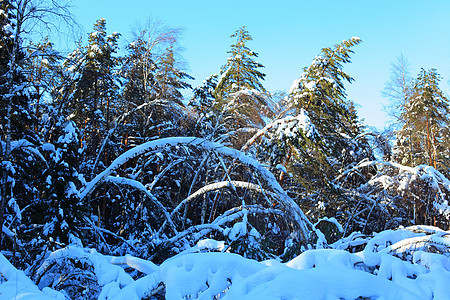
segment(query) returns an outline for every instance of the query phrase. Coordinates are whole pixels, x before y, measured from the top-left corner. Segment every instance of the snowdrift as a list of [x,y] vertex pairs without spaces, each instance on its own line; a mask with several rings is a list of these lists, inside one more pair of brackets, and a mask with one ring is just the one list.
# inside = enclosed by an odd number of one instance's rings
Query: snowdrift
[[431,226],[415,226],[403,229],[383,231],[370,237],[355,233],[331,245],[326,249],[307,250],[287,263],[272,260],[260,262],[244,258],[238,255],[224,252],[224,243],[211,240],[203,240],[194,247],[167,260],[158,266],[149,261],[131,256],[116,257],[103,255],[94,250],[71,246],[51,253],[36,270],[20,271],[14,268],[4,256],[0,254],[0,299],[127,299],[334,299],[450,299],[450,233]]

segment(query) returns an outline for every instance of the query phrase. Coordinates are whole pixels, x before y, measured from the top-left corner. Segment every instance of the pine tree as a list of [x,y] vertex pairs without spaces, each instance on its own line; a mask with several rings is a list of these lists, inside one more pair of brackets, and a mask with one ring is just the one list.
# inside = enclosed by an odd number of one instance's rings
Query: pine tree
[[116,75],[116,69],[119,63],[119,59],[114,56],[118,48],[117,44],[119,36],[115,31],[112,35],[107,36],[106,31],[106,23],[105,19],[99,19],[94,25],[94,31],[89,34],[88,45],[80,49],[77,49],[71,54],[72,64],[68,67],[76,70],[79,75],[71,99],[71,105],[75,118],[78,127],[82,129],[81,135],[88,157],[95,157],[103,134],[110,127],[110,123],[117,114],[121,104],[119,100],[118,89],[119,87]]
[[426,70],[422,69],[414,82],[411,97],[407,100],[402,108],[401,118],[405,124],[397,134],[395,159],[405,165],[412,166],[416,166],[420,164],[427,164],[447,173],[449,163],[445,157],[445,153],[448,145],[446,140],[449,136],[445,133],[450,124],[448,100],[439,87],[440,76],[435,69]]

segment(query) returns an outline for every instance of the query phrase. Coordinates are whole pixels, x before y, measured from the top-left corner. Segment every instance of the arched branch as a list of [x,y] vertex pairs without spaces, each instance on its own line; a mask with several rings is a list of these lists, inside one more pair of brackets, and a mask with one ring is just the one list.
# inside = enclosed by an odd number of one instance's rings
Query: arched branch
[[85,188],[81,191],[80,196],[81,200],[85,200],[95,189],[98,185],[105,181],[106,178],[126,163],[140,155],[159,149],[177,145],[183,145],[197,147],[205,151],[214,150],[220,155],[229,157],[245,165],[250,167],[262,177],[265,179],[268,185],[272,190],[277,199],[290,218],[295,228],[298,228],[302,237],[308,241],[309,232],[313,228],[313,224],[308,219],[300,208],[286,193],[279,184],[272,173],[256,160],[247,156],[242,152],[222,145],[217,143],[194,137],[172,137],[146,142],[127,151],[114,160],[109,167],[95,177],[93,180],[86,184]]

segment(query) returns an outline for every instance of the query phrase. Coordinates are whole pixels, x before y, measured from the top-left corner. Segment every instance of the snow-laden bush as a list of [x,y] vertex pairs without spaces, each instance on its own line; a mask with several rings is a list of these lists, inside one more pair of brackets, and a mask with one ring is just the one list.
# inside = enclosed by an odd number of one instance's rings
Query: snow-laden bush
[[[116,255],[131,253],[159,262],[193,245],[198,241],[207,237],[230,241],[230,247],[237,252],[248,257],[261,259],[283,253],[286,238],[295,232],[296,241],[305,245],[312,242],[310,232],[314,232],[313,226],[296,203],[286,194],[270,171],[262,164],[240,151],[203,139],[192,137],[175,137],[151,141],[135,147],[124,153],[112,162],[110,166],[90,181],[80,193],[80,198],[90,209],[90,217],[85,220],[94,233],[92,240],[82,242],[91,247],[95,247],[103,252]],[[99,198],[109,202],[103,206]]]
[[[335,184],[342,187],[354,200],[347,212],[346,221],[342,222],[347,233],[358,230],[367,232],[380,231],[391,228],[421,224],[437,226],[443,228],[448,228],[450,224],[450,209],[449,205],[450,195],[450,181],[441,173],[433,167],[426,165],[411,167],[392,162],[364,160],[345,171],[335,179]],[[356,176],[364,178],[363,183],[352,189],[345,190],[346,183],[350,178]],[[376,168],[376,172],[372,175],[364,171],[368,168]]]

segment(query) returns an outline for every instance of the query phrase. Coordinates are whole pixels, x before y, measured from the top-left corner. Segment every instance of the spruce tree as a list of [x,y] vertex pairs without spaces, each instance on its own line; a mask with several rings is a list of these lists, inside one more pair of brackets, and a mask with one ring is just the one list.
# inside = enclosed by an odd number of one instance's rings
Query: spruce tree
[[303,108],[308,114],[319,133],[326,142],[323,146],[326,153],[335,157],[339,157],[347,143],[345,135],[353,137],[359,133],[351,124],[355,123],[357,119],[351,102],[346,99],[345,82],[351,83],[354,79],[343,71],[343,64],[350,62],[350,56],[353,52],[352,47],[360,43],[360,39],[355,37],[336,45],[332,48],[323,48],[321,54],[315,58],[310,67],[304,69],[304,72],[298,80],[294,82],[291,88],[292,102],[290,105],[297,108]]
[[31,239],[39,237],[46,241],[47,246],[53,250],[73,242],[73,237],[79,237],[82,235],[81,228],[81,224],[84,224],[84,217],[87,211],[85,206],[81,203],[78,191],[84,183],[84,178],[77,170],[80,160],[78,131],[74,122],[65,120],[65,117],[59,114],[56,110],[52,110],[49,117],[44,125],[45,138],[48,141],[42,145],[42,152],[47,159],[48,165],[42,175],[39,189],[41,193],[39,200],[32,203],[30,211],[33,212],[24,216],[27,218],[27,223],[32,225],[25,232]]
[[351,48],[361,42],[359,38],[354,37],[330,48],[324,48],[320,55],[316,57],[308,68],[304,68],[304,72],[298,80],[294,81],[290,93],[290,99],[286,109],[292,111],[304,110],[314,125],[320,139],[317,145],[317,150],[323,157],[323,165],[328,169],[323,175],[332,178],[335,173],[343,167],[343,163],[357,162],[364,157],[371,156],[364,141],[359,146],[356,137],[362,133],[362,127],[358,120],[353,102],[347,99],[345,89],[345,82],[351,83],[354,79],[343,71],[343,64],[350,62]]
[[[287,116],[280,124],[274,123],[277,127],[272,130],[282,139],[270,138],[265,143],[265,149],[271,153],[271,163],[275,171],[286,169],[280,175],[280,181],[288,191],[301,196],[302,203],[315,217],[332,216],[344,221],[350,217],[351,206],[358,200],[347,196],[347,190],[355,188],[358,181],[364,180],[364,176],[349,178],[341,186],[332,182],[338,175],[346,169],[366,158],[372,158],[372,152],[367,141],[363,136],[363,127],[358,118],[352,101],[348,99],[345,90],[345,83],[351,83],[354,79],[343,71],[343,65],[350,62],[351,48],[361,42],[359,38],[354,37],[332,47],[322,49],[321,53],[315,58],[310,66],[304,69],[304,73],[292,85],[289,97],[284,102],[284,109]],[[286,173],[293,176],[285,176]]]
[[247,47],[246,43],[252,40],[251,36],[244,25],[229,37],[236,38],[236,43],[231,46],[231,50],[227,52],[230,54],[226,64],[221,69],[220,78],[216,90],[216,94],[221,98],[227,98],[231,93],[246,89],[250,90],[254,89],[260,92],[267,92],[260,81],[265,79],[265,74],[257,69],[265,67],[254,59],[258,57],[258,54]]
[[[229,140],[234,147],[240,148],[250,136],[248,133],[264,126],[267,118],[272,112],[272,105],[270,96],[261,82],[265,76],[259,69],[265,67],[254,59],[258,58],[258,54],[250,49],[246,44],[253,39],[244,26],[237,30],[231,37],[236,39],[236,43],[231,45],[230,55],[225,65],[223,65],[212,95],[215,100],[212,108],[212,112],[216,117],[216,128],[221,127],[234,134],[227,136],[225,135],[218,137],[221,141]],[[214,132],[218,133],[224,130],[217,130]]]

